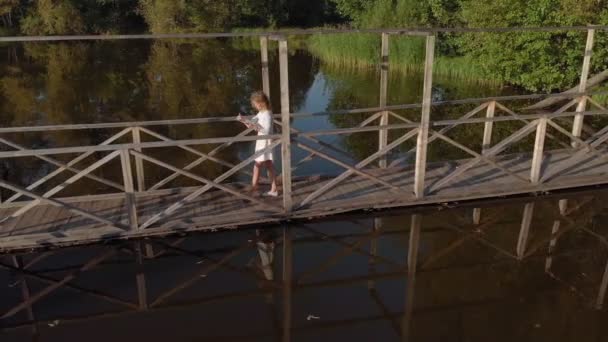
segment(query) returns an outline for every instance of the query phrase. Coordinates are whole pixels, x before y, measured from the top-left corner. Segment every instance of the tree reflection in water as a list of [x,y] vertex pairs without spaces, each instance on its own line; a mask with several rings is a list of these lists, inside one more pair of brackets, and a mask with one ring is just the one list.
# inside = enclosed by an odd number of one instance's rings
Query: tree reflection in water
[[[289,326],[292,340],[400,341],[495,340],[599,341],[607,338],[605,298],[608,285],[606,231],[606,191],[569,196],[569,207],[560,214],[557,198],[541,200],[529,199],[497,203],[482,208],[481,222],[473,223],[471,208],[378,214],[375,219],[371,214],[274,227],[144,240],[1,256],[0,281],[6,285],[0,304],[3,328],[2,341],[26,341],[37,335],[38,341],[62,341],[82,335],[93,341],[145,339],[151,341],[213,340],[248,341],[282,340]],[[530,224],[521,261],[517,254],[525,221]],[[521,216],[532,208],[530,222]]]

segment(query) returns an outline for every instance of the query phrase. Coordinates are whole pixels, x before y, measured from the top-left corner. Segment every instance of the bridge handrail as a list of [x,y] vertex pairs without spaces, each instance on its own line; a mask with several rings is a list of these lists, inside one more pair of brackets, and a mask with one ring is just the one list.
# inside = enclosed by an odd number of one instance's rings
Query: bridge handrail
[[372,29],[355,29],[351,28],[343,29],[299,29],[279,31],[226,32],[208,33],[187,33],[165,34],[134,34],[112,35],[68,35],[46,36],[22,36],[0,37],[0,42],[28,42],[51,41],[73,41],[96,40],[123,40],[146,39],[204,39],[240,37],[282,37],[292,35],[315,35],[334,34],[357,33],[366,33],[375,34],[382,33],[418,36],[427,36],[439,33],[499,33],[522,32],[547,32],[570,31],[586,31],[590,29],[606,31],[608,26],[602,25],[587,25],[585,26],[563,26],[541,27],[506,27],[484,28],[394,28]]
[[[236,122],[236,119],[232,116],[218,116],[214,117],[209,117],[178,119],[122,122],[93,123],[54,125],[21,126],[13,127],[0,127],[0,134],[7,133],[17,133],[40,132],[71,130],[101,129],[116,128],[179,125]],[[498,101],[503,102],[507,101],[530,100],[554,98],[565,99],[574,99],[583,96],[608,95],[608,91],[591,91],[579,93],[534,94],[499,96],[439,101],[432,102],[432,107],[451,105],[459,105],[481,103],[492,101]],[[306,112],[290,113],[290,117],[294,119],[319,116],[342,115],[411,109],[418,109],[422,107],[422,103],[413,103],[411,104],[388,105],[380,107],[372,107],[314,112]],[[275,114],[275,118],[281,118],[281,114]]]
[[[220,137],[150,142],[103,145],[94,145],[17,150],[0,152],[0,159],[22,157],[28,157],[91,152],[102,152],[122,150],[128,150],[198,145],[245,142],[270,139],[282,139],[280,134],[260,136],[256,135],[228,137]],[[549,119],[571,117],[578,115],[591,116],[608,115],[608,110],[591,110],[593,111],[529,114],[520,114],[515,117],[509,116],[449,119],[429,122],[429,127],[441,127],[464,124],[475,124],[491,122],[503,122],[529,120],[544,118]],[[292,138],[325,136],[332,135],[342,135],[367,132],[377,132],[383,130],[412,129],[420,126],[420,122],[414,121],[409,123],[333,129],[299,132],[291,134]]]

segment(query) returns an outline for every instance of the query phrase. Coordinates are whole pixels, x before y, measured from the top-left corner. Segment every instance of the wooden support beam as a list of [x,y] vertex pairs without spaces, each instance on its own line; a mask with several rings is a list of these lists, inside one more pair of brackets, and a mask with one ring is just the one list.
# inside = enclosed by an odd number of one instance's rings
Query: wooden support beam
[[19,192],[27,196],[36,198],[27,204],[8,216],[0,220],[0,224],[11,218],[15,218],[22,215],[29,210],[43,202],[46,199],[50,198],[93,171],[102,166],[119,155],[120,151],[114,151],[68,179],[62,183],[51,189],[46,192],[41,196],[35,195],[31,192],[25,189]]
[[[209,160],[226,167],[231,168],[235,166],[234,164],[215,157],[209,153],[205,153],[186,145],[179,145],[178,148],[193,154],[205,160]],[[160,140],[165,141],[175,141],[166,136],[142,127],[140,130],[145,133]],[[244,174],[251,176],[251,173],[247,171],[243,171]],[[142,152],[136,149],[135,149],[135,151]],[[190,171],[193,167],[188,168]]]
[[[211,189],[214,185],[208,184],[193,192],[179,201],[175,203],[163,211],[151,217],[138,228],[140,229],[144,229],[155,223],[159,220],[167,217],[186,204]],[[274,148],[282,142],[278,139],[264,149],[256,152],[251,156],[223,174],[214,179],[213,182],[220,183],[251,163],[259,156]]]
[[[380,85],[379,108],[385,108],[387,104],[388,84],[389,51],[389,33],[382,33],[381,40],[381,76]],[[387,146],[388,142],[388,130],[382,128],[379,132],[379,144],[378,150],[380,150]],[[389,113],[383,109],[380,120],[380,126],[387,126],[389,121]],[[387,168],[387,159],[384,155],[379,161],[380,168]]]
[[[582,93],[586,92],[589,73],[594,42],[594,37],[595,29],[589,29],[587,35],[586,47],[585,48],[583,63],[578,91]],[[581,136],[584,119],[584,115],[580,114],[586,110],[587,100],[587,96],[582,96],[580,99],[576,110],[578,114],[575,115],[574,120],[572,131],[572,134],[577,137]],[[577,142],[573,142],[573,147],[577,146]]]
[[268,48],[268,36],[260,36],[260,44],[262,72],[262,87],[263,91],[268,97],[270,100],[270,88],[269,71]]
[[536,129],[535,146],[534,144],[533,158],[531,164],[531,169],[530,180],[532,184],[539,184],[541,177],[541,173],[543,160],[545,139],[546,135],[547,123],[547,118],[540,118]]
[[283,204],[285,212],[291,212],[293,204],[292,199],[292,180],[291,157],[291,133],[290,102],[288,56],[288,47],[286,38],[279,40],[280,87],[281,101],[281,120],[282,124],[281,143],[282,169]]
[[[355,165],[354,168],[359,170],[363,168],[389,151],[393,149],[405,141],[409,139],[419,132],[417,128],[412,130],[396,140],[392,142],[385,148],[377,152]],[[298,208],[300,208],[311,202],[313,200],[321,195],[335,186],[343,180],[349,177],[354,171],[350,169],[340,175],[313,192],[313,193],[308,196],[299,204]]]
[[228,186],[212,181],[188,171],[184,170],[174,167],[169,164],[157,159],[141,153],[132,150],[131,154],[138,156],[144,160],[157,165],[163,167],[179,174],[200,182],[206,185],[210,185],[216,188],[231,194],[239,198],[244,199],[251,202],[272,210],[273,211],[282,211],[282,208],[263,201],[256,198],[239,192],[235,190]]
[[[606,126],[591,137],[583,142],[583,141],[577,138],[572,135],[574,141],[578,141],[579,146],[582,145],[586,147],[579,150],[566,160],[553,167],[547,172],[542,179],[542,181],[547,181],[559,175],[563,171],[577,164],[584,158],[588,157],[589,153],[608,140],[608,126]],[[549,124],[556,128],[560,126],[555,125],[549,120]],[[603,154],[599,153],[603,158]]]
[[[428,141],[429,144],[437,139],[439,134],[444,134],[455,127],[461,124],[459,123],[455,123],[450,125],[443,127],[435,133],[431,134],[431,135]],[[484,109],[488,107],[489,102],[480,105],[474,109],[468,112],[458,119],[461,120],[468,119],[474,116],[479,112]],[[391,167],[396,166],[410,158],[408,157],[409,154],[417,152],[416,151],[416,147],[408,151],[405,157],[399,158],[390,164]],[[410,123],[411,121],[393,112],[388,112],[393,116],[400,120],[405,122]]]
[[[137,187],[137,192],[141,192],[145,191],[145,177],[143,161],[138,157],[136,155],[135,159]],[[132,131],[133,141],[134,144],[141,144],[141,127],[134,127]],[[142,152],[142,148],[135,148],[134,151]]]
[[[62,166],[28,186],[26,189],[32,191],[30,190],[34,190],[51,179],[65,171],[68,170],[81,161],[85,159],[96,152],[89,151],[89,152],[84,153],[68,162]],[[100,145],[109,145],[118,139],[123,136],[131,130],[131,128],[126,128],[101,143]],[[7,199],[4,203],[9,203],[14,201],[23,195],[20,193],[16,193],[16,194]],[[117,186],[120,191],[124,190],[119,184],[113,183],[113,187]],[[76,172],[76,173],[81,171],[74,169],[70,171]],[[16,148],[18,146],[12,146]]]
[[[217,162],[220,159],[211,159],[217,154],[221,151],[230,146],[235,142],[224,143],[214,149],[208,153],[204,155],[194,161],[183,167],[184,170],[188,171],[193,169],[207,160],[212,160]],[[179,176],[179,173],[173,173],[172,175],[168,176],[152,186],[149,190],[156,190],[160,188],[173,180]],[[243,137],[254,131],[253,129],[249,128],[236,135],[235,138],[236,139]],[[146,131],[146,133],[151,134],[152,131]],[[160,134],[153,132],[160,138]],[[188,147],[186,145],[177,145],[181,146]]]
[[399,191],[399,187],[391,184],[390,183],[359,169],[321,152],[316,151],[311,147],[305,144],[297,141],[295,145],[304,150],[313,153],[322,159],[327,160],[334,164],[344,168],[351,171],[356,174],[360,176],[368,179],[379,184],[382,184],[390,189]]
[[[350,153],[338,148],[330,143],[329,142],[325,142],[317,138],[303,135],[301,135],[301,138],[315,143],[321,146],[320,148],[310,153],[306,156],[301,159],[296,165],[292,167],[292,173],[299,168],[302,164],[311,160],[316,156],[317,156],[317,152],[321,152],[325,149],[328,149],[345,157],[352,159],[353,157]],[[380,113],[376,113],[359,124],[358,127],[364,127],[375,120],[382,115]],[[291,132],[297,135],[302,132],[292,127]],[[273,120],[277,125],[281,126],[281,122],[277,120]],[[277,176],[280,177],[281,173]]]
[[530,227],[533,215],[535,203],[531,202],[525,205],[520,229],[516,251],[517,256],[518,260],[523,260],[525,254],[528,241]]
[[131,230],[136,231],[138,228],[138,219],[134,186],[133,181],[133,176],[131,164],[130,154],[128,150],[120,150],[121,165],[122,171],[123,180],[125,189],[125,204],[128,215],[128,222]]
[[[482,154],[491,146],[493,126],[493,121],[487,121],[484,125],[484,130],[482,142]],[[493,118],[495,114],[496,105],[496,101],[491,101],[488,106],[486,112],[486,118]]]
[[483,160],[488,160],[492,157],[500,153],[510,145],[522,139],[535,130],[538,121],[532,121],[491,148],[486,151],[485,155],[480,155],[462,165],[457,169],[434,184],[428,192],[433,192],[440,188]]
[[435,37],[431,35],[426,38],[426,52],[424,78],[423,101],[421,116],[420,127],[418,135],[415,168],[414,193],[417,199],[422,199],[425,194],[425,180],[426,170],[429,126],[430,124],[430,116],[432,101],[433,65],[434,61]]
[[[533,105],[526,107],[522,110],[536,110],[545,108],[551,106],[564,100],[571,99],[574,95],[579,93],[579,86],[576,86],[562,93],[565,96],[553,96],[544,99],[538,102]],[[601,72],[588,79],[587,84],[587,90],[600,84],[604,82],[608,77],[608,69]]]

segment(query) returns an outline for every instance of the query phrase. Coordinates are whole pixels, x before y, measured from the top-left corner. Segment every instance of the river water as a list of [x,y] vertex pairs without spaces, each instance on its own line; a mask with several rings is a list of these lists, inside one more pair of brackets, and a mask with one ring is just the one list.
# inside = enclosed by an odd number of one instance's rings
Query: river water
[[[605,309],[601,309],[607,261],[605,191],[569,195],[568,212],[561,215],[556,197],[535,202],[523,260],[516,258],[525,205],[529,201],[482,203],[481,223],[472,222],[473,208],[431,208],[420,213],[421,227],[416,275],[407,272],[413,212],[369,214],[292,226],[200,234],[174,238],[62,249],[53,253],[38,252],[0,256],[0,313],[15,307],[22,299],[26,286],[33,295],[99,255],[116,252],[91,270],[79,273],[68,283],[80,289],[63,286],[34,302],[31,318],[26,307],[1,321],[0,341],[241,341],[281,341],[285,320],[291,323],[293,341],[608,341]],[[248,109],[248,94],[262,86],[259,54],[248,41],[217,40],[201,42],[121,42],[41,44],[2,46],[0,126],[21,126],[231,116]],[[290,51],[290,84],[292,111],[299,113],[378,106],[380,71],[329,66],[295,44]],[[32,148],[97,144],[118,131],[108,130],[5,134],[5,138]],[[435,75],[434,101],[514,94],[518,91],[491,83]],[[50,165],[32,158],[0,161],[0,177],[25,186],[54,169]],[[388,104],[420,103],[422,90],[422,75],[390,72]],[[177,139],[234,136],[243,128],[231,123],[153,128],[158,132]],[[347,151],[355,162],[377,151],[377,134],[363,133],[322,139]],[[293,120],[293,127],[301,131],[354,127],[370,114],[317,116]],[[480,149],[482,125],[456,128],[451,136],[466,145]],[[337,173],[342,170],[331,163],[315,159],[298,167],[296,175]],[[291,241],[293,294],[286,294],[281,286],[284,277],[286,236]],[[433,107],[432,119],[457,118],[477,105]],[[244,142],[224,151],[219,157],[234,163],[247,157],[254,146]],[[277,54],[270,53],[271,97],[276,113],[279,107]],[[149,152],[175,166],[187,164],[193,156],[163,149]],[[430,160],[455,159],[463,153],[436,142],[430,150]],[[77,189],[68,189],[63,195],[109,191],[86,181]],[[206,162],[193,171],[208,177],[222,173],[222,168]],[[120,170],[110,165],[99,170],[106,178],[120,181]],[[29,275],[24,278],[9,268],[15,260],[28,265]],[[497,140],[519,125],[496,124]],[[150,184],[166,175],[162,170],[147,169]],[[411,141],[390,157],[408,157]],[[153,246],[140,266],[137,262],[139,248],[147,252],[146,245]],[[559,221],[555,247],[550,251],[551,232]],[[398,111],[414,121],[420,110]],[[137,281],[148,293],[138,299]],[[307,154],[294,150],[294,164]],[[285,314],[284,303],[291,303],[291,316]],[[192,184],[185,180],[178,180],[171,185]],[[210,151],[214,146],[200,146],[201,151]],[[528,140],[516,148],[528,148]],[[64,161],[75,156],[57,156]]]

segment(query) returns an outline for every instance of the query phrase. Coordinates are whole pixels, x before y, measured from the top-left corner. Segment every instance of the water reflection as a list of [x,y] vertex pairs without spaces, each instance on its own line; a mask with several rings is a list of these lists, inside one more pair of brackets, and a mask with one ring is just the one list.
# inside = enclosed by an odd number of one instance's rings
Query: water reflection
[[416,212],[385,213],[378,216],[369,213],[327,221],[296,223],[286,226],[172,237],[2,256],[0,262],[2,333],[2,341],[65,341],[86,336],[87,340],[210,341],[325,341],[454,341],[538,341],[599,341],[608,338],[604,306],[608,281],[608,257],[606,201],[608,191],[576,195],[560,202],[558,198],[504,202],[477,208],[437,208]]
[[[12,44],[0,46],[0,126],[21,126],[193,118],[201,117],[233,116],[244,107],[248,109],[248,95],[262,86],[260,56],[257,44],[246,44],[241,40],[211,40],[78,42]],[[372,69],[349,70],[324,65],[300,46],[292,45],[289,62],[291,103],[295,112],[312,112],[359,107],[374,107],[378,105],[379,71]],[[6,139],[27,148],[99,144],[119,132],[111,129],[56,131],[3,135]],[[435,86],[436,100],[507,94],[513,92],[493,85],[480,85],[469,80],[448,79],[439,77]],[[13,183],[29,184],[52,171],[53,167],[35,157],[0,161],[0,174]],[[172,139],[186,139],[236,136],[242,127],[232,123],[159,127],[157,132]],[[388,104],[420,103],[421,75],[389,72]],[[344,148],[353,160],[366,157],[377,150],[377,135],[369,132],[347,136],[325,136],[320,140]],[[295,120],[293,127],[303,131],[356,126],[372,114],[320,116]],[[279,111],[279,77],[276,45],[271,42],[269,59],[271,96],[275,111]],[[298,168],[296,175],[333,174],[343,170],[333,163],[316,158]],[[252,153],[252,144],[236,144],[216,155],[223,160],[235,162]],[[156,150],[155,155],[172,165],[188,165],[188,154],[166,150]],[[223,170],[220,166],[207,163],[195,171],[206,177],[218,176]],[[433,113],[436,119],[460,115],[466,108],[457,107]],[[440,154],[444,157],[450,152],[444,145],[431,149],[431,159]],[[309,154],[296,148],[293,154],[296,161]],[[419,110],[400,114],[417,119]],[[208,153],[215,146],[200,146],[201,152]],[[101,191],[89,183],[89,193]],[[406,143],[401,148],[401,153],[413,147]],[[149,176],[161,179],[163,175],[150,172]],[[403,133],[395,129],[391,139]],[[0,149],[12,149],[3,143]],[[109,170],[107,176],[111,180],[114,175]],[[188,185],[177,182],[176,186]]]

